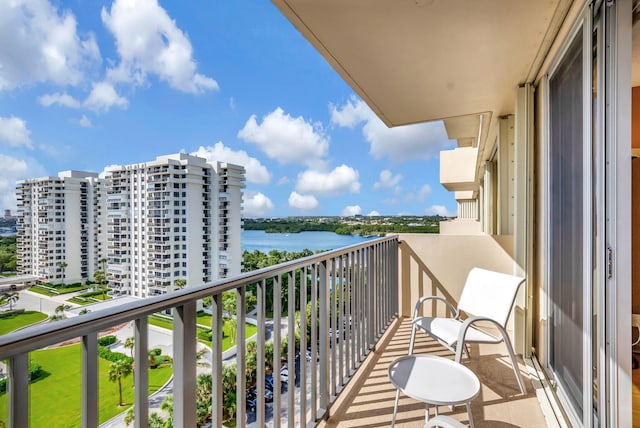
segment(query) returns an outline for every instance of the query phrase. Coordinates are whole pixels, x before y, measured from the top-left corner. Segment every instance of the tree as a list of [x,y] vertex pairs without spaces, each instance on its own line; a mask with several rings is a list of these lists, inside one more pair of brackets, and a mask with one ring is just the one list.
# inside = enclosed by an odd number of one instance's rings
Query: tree
[[110,364],[109,369],[108,376],[110,381],[118,384],[119,392],[119,407],[124,406],[122,395],[122,379],[128,376],[132,373],[132,362],[128,359],[122,358]]
[[71,306],[67,304],[61,304],[55,308],[54,315],[49,319],[52,321],[56,321],[61,320],[66,318],[65,314],[64,313],[65,311],[71,308]]
[[79,315],[82,315],[87,314],[92,311],[88,310],[90,309],[84,308],[80,311],[79,310]]
[[175,289],[181,289],[186,286],[187,282],[185,279],[177,279],[174,281]]
[[212,415],[212,375],[208,373],[198,375],[197,379],[196,388],[197,405],[196,409],[197,415],[197,425],[202,426],[211,421]]
[[13,308],[13,306],[19,299],[19,293],[7,293],[9,294],[5,294],[5,297],[8,302],[10,306],[10,310],[14,309]]
[[57,266],[58,266],[58,268],[62,270],[62,279],[61,283],[64,289],[65,274],[65,270],[68,266],[69,265],[65,262],[59,262]]
[[[132,335],[132,337],[127,337],[123,345],[125,349],[129,349],[130,351],[131,360],[133,361],[134,359],[134,355],[133,355],[135,343],[135,339]],[[132,371],[134,371],[136,367],[132,367]],[[135,379],[133,385],[135,388]]]
[[135,344],[135,339],[132,335],[132,337],[127,337],[123,345],[125,349],[129,349],[131,358],[133,361],[134,355],[133,357],[133,352]]

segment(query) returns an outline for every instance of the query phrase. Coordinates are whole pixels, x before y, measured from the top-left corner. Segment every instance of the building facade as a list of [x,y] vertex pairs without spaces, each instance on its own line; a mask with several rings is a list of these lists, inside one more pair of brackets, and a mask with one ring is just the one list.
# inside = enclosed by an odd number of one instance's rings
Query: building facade
[[140,297],[159,295],[180,287],[198,285],[224,277],[239,274],[241,269],[241,244],[240,240],[242,191],[244,184],[244,167],[219,162],[212,164],[201,158],[184,154],[161,156],[150,162],[108,168],[106,177],[107,189],[106,210],[109,284],[113,295],[129,295]]
[[20,274],[38,275],[42,283],[75,283],[93,279],[94,272],[100,268],[100,260],[105,259],[104,230],[100,218],[104,195],[104,182],[94,173],[75,171],[60,172],[57,177],[44,177],[20,181],[17,185],[18,213],[17,267]]

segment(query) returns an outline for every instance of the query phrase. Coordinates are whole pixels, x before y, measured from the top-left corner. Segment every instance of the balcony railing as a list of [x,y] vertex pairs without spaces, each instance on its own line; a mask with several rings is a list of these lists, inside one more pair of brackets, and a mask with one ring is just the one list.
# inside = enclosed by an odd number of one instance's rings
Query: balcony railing
[[[257,328],[256,424],[263,427],[267,421],[264,398],[266,385],[265,337],[267,324],[273,322],[272,337],[275,345],[285,336],[290,344],[296,344],[296,325],[300,332],[307,332],[309,315],[310,337],[301,333],[299,347],[289,345],[287,355],[281,355],[280,346],[273,346],[273,400],[271,416],[273,426],[308,426],[324,418],[331,404],[397,314],[398,302],[398,237],[387,237],[259,270],[215,282],[125,304],[115,308],[94,311],[84,315],[50,324],[36,326],[0,337],[0,360],[8,360],[8,406],[10,427],[29,427],[29,379],[29,352],[78,337],[82,337],[82,427],[98,427],[98,332],[133,320],[135,324],[135,427],[147,427],[149,418],[148,381],[148,315],[173,308],[174,317],[173,338],[173,426],[196,427],[196,306],[199,299],[212,295],[212,427],[222,427],[222,378],[222,327],[223,321],[222,292],[235,290],[237,294],[237,344],[245,344],[246,296],[249,288],[255,287],[257,302],[256,316]],[[236,426],[245,427],[246,399],[248,386],[245,379],[246,362],[245,346],[237,346]],[[287,394],[281,392],[282,381],[279,375],[281,360],[291,369],[299,365],[299,370],[289,369]],[[273,319],[267,319],[267,299],[273,302]],[[283,420],[282,404],[286,399],[288,410]],[[306,315],[296,319],[296,311]]]

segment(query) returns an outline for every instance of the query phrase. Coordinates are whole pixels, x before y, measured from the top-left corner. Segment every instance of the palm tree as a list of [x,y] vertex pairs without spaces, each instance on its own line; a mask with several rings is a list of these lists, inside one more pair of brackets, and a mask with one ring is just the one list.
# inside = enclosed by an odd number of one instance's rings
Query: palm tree
[[129,359],[123,358],[110,364],[108,375],[111,382],[117,382],[119,390],[119,407],[124,406],[122,395],[122,379],[126,377],[132,373],[132,363]]
[[5,295],[5,296],[10,306],[10,310],[12,310],[13,306],[19,299],[19,294],[17,293],[9,293]]
[[52,321],[57,321],[66,318],[64,314],[65,311],[71,308],[71,306],[67,304],[63,304],[58,306],[55,308],[55,314],[49,319]]
[[125,349],[129,349],[131,358],[133,361],[134,356],[133,355],[133,351],[135,343],[135,339],[132,335],[132,337],[127,337],[123,345]]
[[65,262],[59,262],[57,266],[62,270],[62,282],[61,282],[64,289],[65,271],[66,267],[68,267],[68,264]]
[[[132,337],[127,337],[123,345],[125,349],[129,349],[130,351],[131,361],[132,359],[133,362],[134,358],[133,352],[135,343],[135,339],[132,335]],[[132,369],[135,375],[135,367],[133,364]],[[135,387],[135,378],[132,386]]]

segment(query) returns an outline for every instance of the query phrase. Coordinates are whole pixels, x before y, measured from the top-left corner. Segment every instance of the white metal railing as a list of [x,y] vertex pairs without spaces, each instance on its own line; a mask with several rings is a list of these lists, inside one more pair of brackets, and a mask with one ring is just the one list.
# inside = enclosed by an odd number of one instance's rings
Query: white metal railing
[[[233,290],[237,291],[237,344],[245,344],[246,298],[248,287],[256,290],[257,358],[256,405],[255,422],[260,428],[269,422],[273,427],[312,425],[325,417],[331,404],[397,314],[398,300],[398,239],[392,236],[304,258],[203,285],[184,289],[53,323],[35,326],[0,337],[0,360],[7,360],[9,381],[7,386],[9,426],[13,428],[29,427],[29,408],[36,409],[29,402],[29,352],[78,337],[82,337],[82,427],[98,427],[98,332],[133,320],[135,324],[135,351],[134,392],[135,428],[148,427],[148,315],[173,308],[173,427],[196,427],[196,306],[199,299],[212,296],[212,427],[221,427],[223,414],[222,377],[223,358],[222,349],[222,292]],[[275,345],[287,336],[289,345],[287,355],[281,355],[280,346],[273,346],[273,402],[269,413],[265,406],[265,336],[269,325]],[[248,386],[245,379],[246,359],[244,346],[237,346],[236,411],[236,426],[244,428],[247,412],[245,400]],[[282,383],[279,370],[281,360],[290,368],[286,391],[282,392]],[[295,330],[297,310],[304,314],[299,317],[300,345],[296,348]],[[273,319],[267,319],[267,300],[273,301]],[[314,310],[310,310],[310,333],[307,339],[307,301]],[[282,305],[286,285],[286,308]]]

